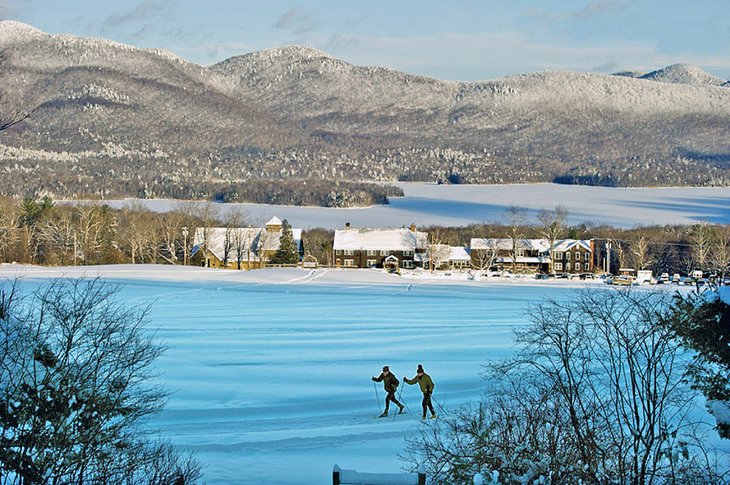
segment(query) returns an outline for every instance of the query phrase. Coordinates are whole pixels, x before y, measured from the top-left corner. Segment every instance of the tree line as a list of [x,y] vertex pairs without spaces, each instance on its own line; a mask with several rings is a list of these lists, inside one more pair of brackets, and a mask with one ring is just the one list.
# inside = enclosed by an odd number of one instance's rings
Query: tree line
[[[223,213],[223,206],[213,203],[179,202],[168,212],[154,212],[138,202],[132,202],[119,209],[97,202],[59,204],[46,197],[41,199],[24,199],[0,198],[0,262],[55,265],[85,265],[131,263],[189,264],[195,229],[209,227],[264,227],[264,221],[253,220],[240,208],[231,208]],[[462,227],[427,226],[418,229],[428,232],[432,243],[467,246],[472,238],[544,238],[553,243],[560,239],[595,239],[596,268],[605,268],[605,259],[610,259],[613,272],[619,268],[650,269],[657,274],[665,272],[687,274],[696,269],[724,274],[730,267],[730,226],[709,223],[621,228],[585,223],[572,225],[567,223],[567,211],[560,206],[539,212],[536,224],[527,223],[525,208],[511,207],[506,210],[503,222],[473,224]],[[321,228],[303,230],[303,243],[305,254],[313,257],[322,265],[332,265],[333,230]]]

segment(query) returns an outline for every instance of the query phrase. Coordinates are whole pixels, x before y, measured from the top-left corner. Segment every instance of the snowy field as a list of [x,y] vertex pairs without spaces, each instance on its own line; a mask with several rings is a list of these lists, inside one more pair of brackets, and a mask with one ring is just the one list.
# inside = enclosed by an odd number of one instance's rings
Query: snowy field
[[[122,296],[129,304],[153,304],[151,319],[169,350],[158,363],[163,383],[173,392],[164,414],[154,423],[178,445],[195,450],[205,466],[205,480],[212,484],[232,483],[327,484],[334,464],[363,471],[399,472],[404,436],[415,433],[421,425],[418,386],[409,386],[402,391],[411,413],[386,420],[374,419],[383,403],[376,400],[376,389],[370,379],[388,363],[399,378],[414,375],[416,364],[421,362],[437,383],[435,400],[445,408],[479,398],[483,384],[479,376],[483,363],[511,352],[511,330],[523,321],[521,314],[528,300],[544,294],[563,295],[571,287],[525,286],[504,282],[441,284],[402,279],[374,271],[333,271],[273,270],[242,272],[162,266],[118,266],[59,269],[0,265],[1,279],[23,275],[25,285],[34,286],[37,281],[56,276],[102,276],[123,284]],[[377,385],[378,397],[384,399],[382,384]]]
[[164,413],[152,424],[179,446],[195,451],[205,466],[204,477],[208,484],[330,484],[333,466],[370,472],[400,472],[405,437],[417,433],[425,424],[420,421],[420,393],[417,386],[403,386],[402,397],[410,410],[407,414],[376,420],[384,395],[381,382],[375,387],[371,379],[387,363],[398,377],[412,377],[419,362],[437,383],[434,396],[438,411],[479,399],[485,384],[479,377],[485,362],[511,354],[513,328],[524,324],[527,305],[544,297],[566,298],[585,283],[501,280],[478,281],[416,278],[406,279],[370,270],[307,270],[283,269],[243,272],[163,266],[111,266],[87,268],[46,268],[0,265],[0,280],[21,276],[27,290],[45,279],[60,276],[98,276],[124,285],[120,296],[130,304],[152,304],[151,320],[169,349],[157,364],[161,380],[172,393]]
[[[569,209],[569,222],[574,223],[590,222],[625,227],[654,224],[686,224],[701,221],[716,223],[730,223],[730,187],[715,188],[615,188],[543,184],[489,185],[443,185],[416,183],[397,183],[405,192],[405,198],[392,198],[389,206],[339,209],[266,205],[260,204],[221,204],[222,208],[241,207],[251,222],[263,222],[275,215],[282,219],[287,218],[295,227],[308,228],[321,227],[338,230],[348,221],[355,227],[401,227],[414,223],[420,226],[436,224],[447,226],[463,226],[475,223],[504,222],[504,210],[511,205],[527,207],[532,221],[536,222],[536,214],[542,209],[552,209],[559,204]],[[144,204],[156,211],[169,211],[177,202],[168,200],[141,200]],[[107,201],[113,207],[121,207],[130,201]]]

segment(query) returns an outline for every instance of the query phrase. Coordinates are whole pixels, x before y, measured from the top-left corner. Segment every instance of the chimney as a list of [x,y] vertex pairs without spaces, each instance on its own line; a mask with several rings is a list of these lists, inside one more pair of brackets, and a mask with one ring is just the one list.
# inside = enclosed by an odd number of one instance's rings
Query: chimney
[[414,223],[413,222],[410,226],[410,230],[413,232],[416,232],[416,224]]
[[350,222],[346,222],[344,226],[346,230],[347,229],[350,229]]

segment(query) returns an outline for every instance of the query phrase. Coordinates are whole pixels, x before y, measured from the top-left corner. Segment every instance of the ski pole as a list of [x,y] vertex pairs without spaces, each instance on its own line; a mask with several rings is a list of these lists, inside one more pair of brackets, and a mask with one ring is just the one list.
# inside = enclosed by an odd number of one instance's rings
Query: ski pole
[[379,395],[377,390],[377,386],[375,381],[373,381],[373,383],[376,395],[376,399],[378,403],[379,412],[383,413],[382,412],[382,409],[380,404]]
[[401,401],[402,391],[403,391],[403,387],[401,387],[399,391],[398,400],[402,402],[407,410],[410,412],[411,411],[408,405],[403,401]]

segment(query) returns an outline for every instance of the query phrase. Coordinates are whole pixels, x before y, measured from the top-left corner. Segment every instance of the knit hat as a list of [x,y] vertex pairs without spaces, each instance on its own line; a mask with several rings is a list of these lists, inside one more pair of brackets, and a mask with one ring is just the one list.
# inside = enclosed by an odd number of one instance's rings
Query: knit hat
[[389,371],[389,366],[385,365],[387,366],[384,366],[382,370],[385,371]]
[[417,369],[417,373],[424,373],[424,370],[421,364],[418,364]]

